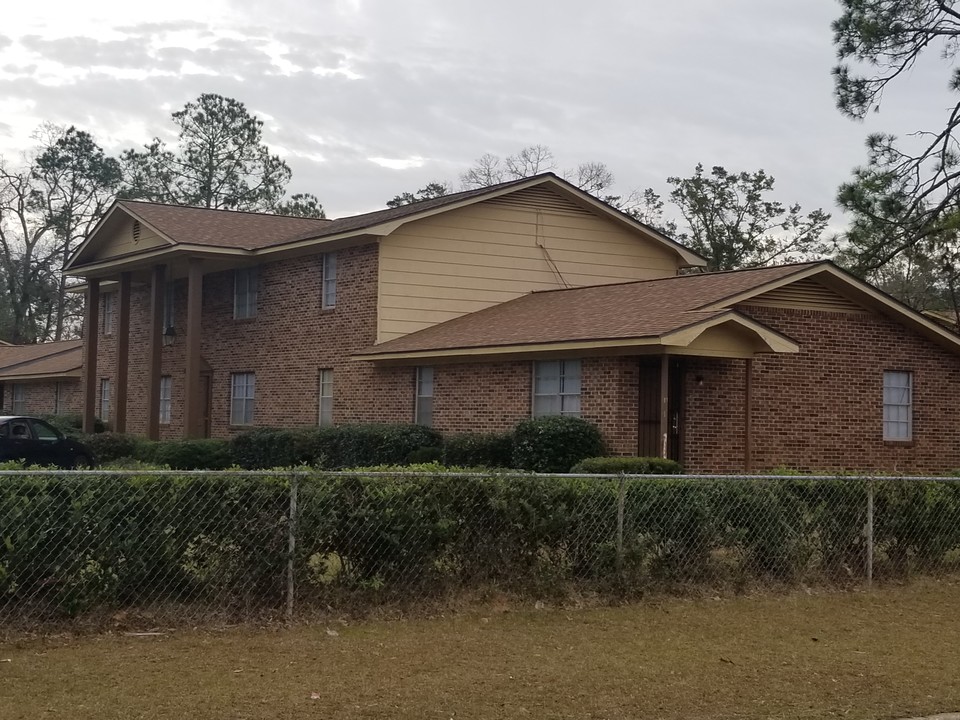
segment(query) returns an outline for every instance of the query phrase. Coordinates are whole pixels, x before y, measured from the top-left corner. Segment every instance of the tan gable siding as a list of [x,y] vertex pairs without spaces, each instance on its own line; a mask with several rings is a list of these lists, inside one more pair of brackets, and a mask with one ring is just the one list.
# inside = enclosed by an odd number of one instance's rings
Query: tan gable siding
[[96,258],[91,258],[86,261],[92,261],[96,259],[106,259],[126,255],[147,249],[166,246],[167,242],[145,225],[141,224],[139,240],[134,241],[133,232],[133,226],[134,222],[132,218],[124,218],[116,230],[105,236],[96,254]]
[[575,204],[550,189],[533,188],[411,223],[381,240],[379,282],[378,342],[383,342],[533,291],[635,280],[676,276],[679,258],[669,250]]
[[836,312],[855,313],[868,312],[865,308],[816,281],[811,279],[804,279],[783,286],[744,301],[743,305],[748,306],[802,309]]

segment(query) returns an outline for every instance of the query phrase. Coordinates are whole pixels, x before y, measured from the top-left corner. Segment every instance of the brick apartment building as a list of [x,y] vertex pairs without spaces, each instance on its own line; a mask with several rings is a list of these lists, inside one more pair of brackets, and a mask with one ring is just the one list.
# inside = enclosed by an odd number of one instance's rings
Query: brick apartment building
[[76,414],[82,411],[81,391],[82,343],[78,339],[29,345],[13,345],[0,342],[0,414],[34,415],[47,414]]
[[227,436],[251,427],[363,422],[421,421],[445,433],[505,430],[526,416],[558,413],[577,415],[598,423],[613,453],[674,456],[694,471],[730,472],[778,467],[930,472],[960,468],[960,337],[826,262],[723,273],[694,272],[705,263],[696,254],[550,174],[334,221],[117,201],[65,269],[88,282],[83,377],[84,416],[88,428],[98,414],[115,429],[157,438]]

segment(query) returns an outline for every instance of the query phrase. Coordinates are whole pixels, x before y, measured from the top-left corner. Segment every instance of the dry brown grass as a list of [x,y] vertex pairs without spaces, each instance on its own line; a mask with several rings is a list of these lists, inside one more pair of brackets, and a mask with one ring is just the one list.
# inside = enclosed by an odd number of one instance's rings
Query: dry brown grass
[[960,709],[960,585],[926,582],[865,593],[744,597],[718,600],[670,600],[662,603],[587,610],[507,610],[490,608],[441,618],[271,630],[231,629],[219,632],[178,632],[159,637],[103,636],[77,639],[35,640],[0,647],[0,719],[67,718],[75,719],[194,718],[198,720],[264,718],[457,718],[890,718]]

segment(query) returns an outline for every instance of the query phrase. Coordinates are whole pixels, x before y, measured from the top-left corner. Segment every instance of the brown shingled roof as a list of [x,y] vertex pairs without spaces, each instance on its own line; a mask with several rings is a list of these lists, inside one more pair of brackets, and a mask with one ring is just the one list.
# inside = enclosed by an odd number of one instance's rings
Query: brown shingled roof
[[142,221],[154,227],[174,242],[237,249],[254,250],[302,240],[315,239],[351,232],[402,219],[415,214],[450,205],[526,182],[532,178],[525,178],[487,187],[451,194],[398,207],[332,220],[170,205],[121,199],[118,204]]
[[369,355],[584,341],[591,341],[656,337],[728,313],[728,309],[705,310],[700,309],[741,293],[796,274],[822,263],[808,263],[750,270],[686,275],[663,279],[536,292],[425,329],[369,348],[357,355]]
[[25,380],[78,375],[82,364],[82,339],[55,342],[41,343],[30,345],[16,345],[0,346],[0,380],[19,379]]

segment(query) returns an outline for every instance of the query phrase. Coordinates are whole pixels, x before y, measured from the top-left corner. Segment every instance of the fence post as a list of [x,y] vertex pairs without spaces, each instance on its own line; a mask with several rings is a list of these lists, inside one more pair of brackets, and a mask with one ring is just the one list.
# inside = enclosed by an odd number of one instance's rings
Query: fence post
[[625,498],[626,480],[625,476],[621,474],[618,491],[617,502],[616,552],[616,566],[618,574],[622,571],[624,550],[624,526]]
[[286,602],[286,617],[288,622],[293,620],[295,597],[295,562],[296,540],[296,528],[298,516],[298,501],[299,479],[297,475],[291,475],[289,486],[289,504],[287,528],[288,532],[288,542]]
[[872,588],[873,578],[874,534],[874,482],[871,478],[867,483],[866,528],[865,526],[866,578],[867,586]]

